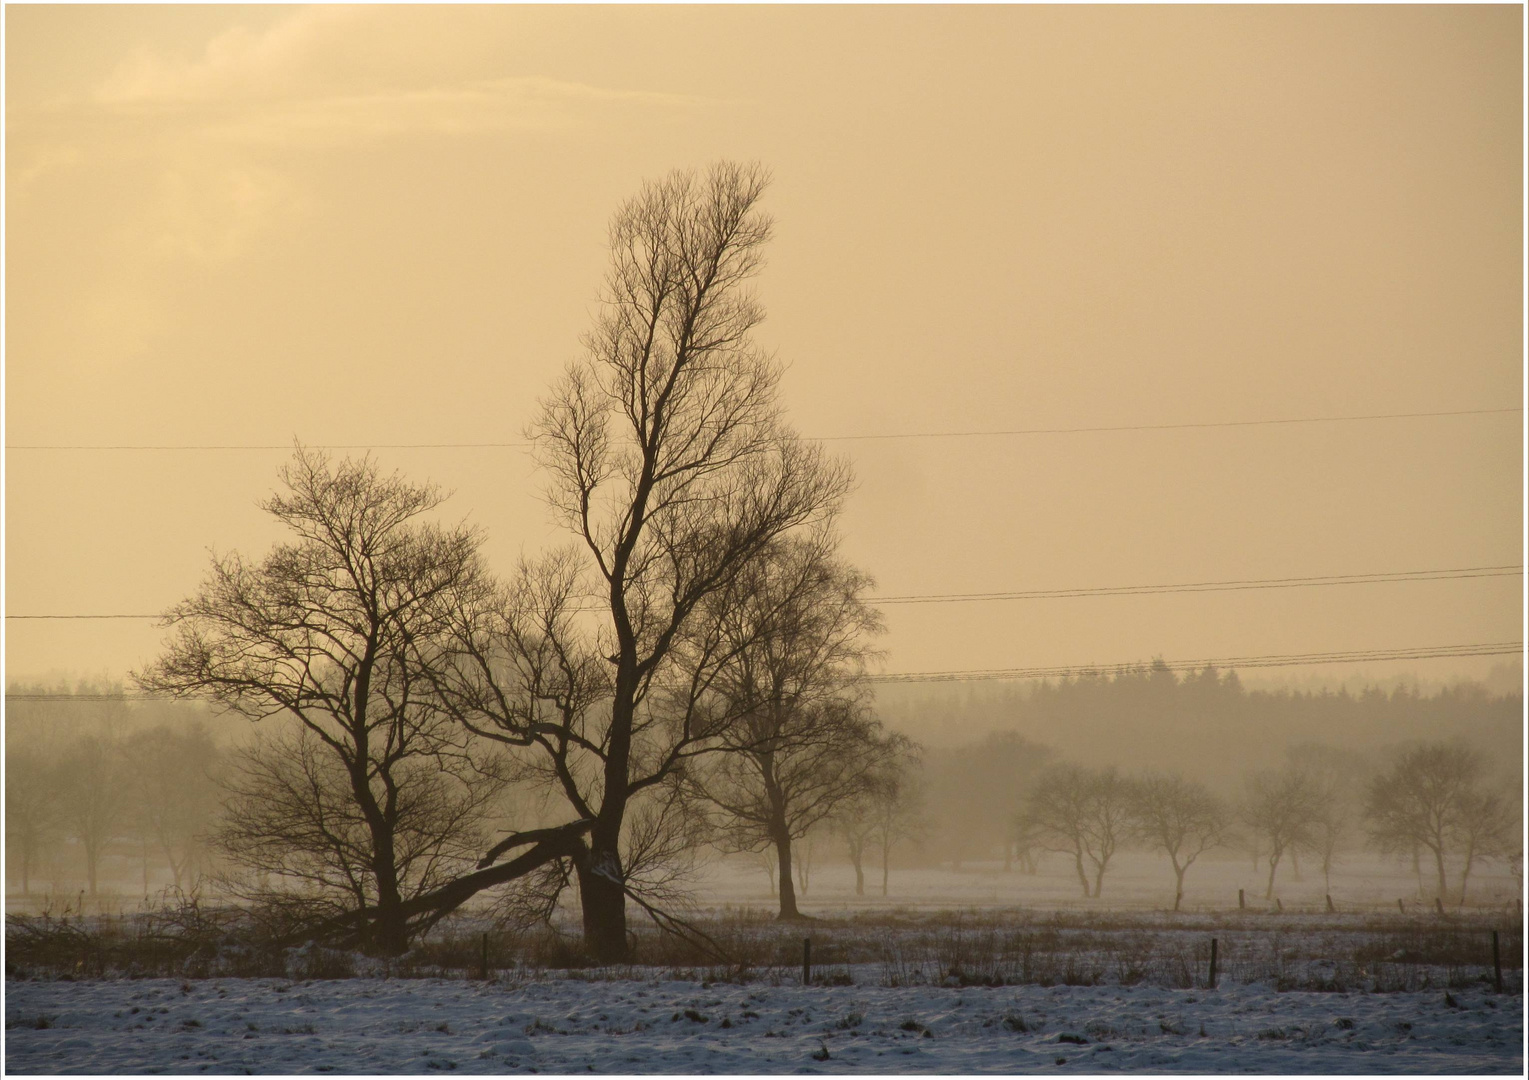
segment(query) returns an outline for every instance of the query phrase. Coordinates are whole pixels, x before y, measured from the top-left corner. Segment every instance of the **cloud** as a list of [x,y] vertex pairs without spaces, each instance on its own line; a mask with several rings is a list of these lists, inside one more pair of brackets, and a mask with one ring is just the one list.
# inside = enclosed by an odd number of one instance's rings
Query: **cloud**
[[[198,57],[188,62],[140,52],[96,88],[90,104],[112,115],[155,124],[187,125],[204,134],[237,141],[306,145],[355,142],[422,133],[469,135],[520,130],[539,131],[575,126],[623,108],[684,110],[705,104],[702,99],[529,75],[505,75],[489,41],[462,22],[407,22],[420,17],[375,8],[305,8],[260,33],[237,27],[212,38]],[[501,38],[512,28],[495,24]]]

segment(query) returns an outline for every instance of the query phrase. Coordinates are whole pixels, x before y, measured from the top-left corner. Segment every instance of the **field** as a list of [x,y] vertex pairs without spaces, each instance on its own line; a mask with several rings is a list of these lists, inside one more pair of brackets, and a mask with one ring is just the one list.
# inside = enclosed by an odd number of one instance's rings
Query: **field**
[[[570,1071],[627,1073],[1156,1071],[1301,1073],[1386,1072],[1520,1074],[1523,1067],[1522,925],[1505,876],[1482,875],[1477,904],[1444,912],[1417,901],[1411,869],[1376,861],[1333,878],[1335,910],[1329,914],[1321,875],[1282,887],[1279,906],[1247,894],[1253,877],[1248,861],[1206,864],[1179,914],[1163,910],[1160,864],[1126,857],[1099,902],[1071,897],[1059,862],[1030,877],[989,866],[895,872],[892,897],[855,896],[849,867],[828,864],[813,872],[805,904],[815,921],[789,926],[773,921],[765,873],[741,862],[714,864],[699,882],[692,922],[713,944],[702,947],[636,927],[633,966],[582,967],[569,934],[508,934],[471,912],[438,929],[404,958],[390,962],[310,947],[282,950],[229,947],[215,906],[196,914],[119,905],[119,913],[12,921],[8,935],[5,1066],[17,1073]],[[802,984],[802,945],[812,938],[812,981]],[[1497,993],[1492,931],[1498,931],[1503,990]],[[1210,989],[1211,940],[1216,942],[1216,987]]]

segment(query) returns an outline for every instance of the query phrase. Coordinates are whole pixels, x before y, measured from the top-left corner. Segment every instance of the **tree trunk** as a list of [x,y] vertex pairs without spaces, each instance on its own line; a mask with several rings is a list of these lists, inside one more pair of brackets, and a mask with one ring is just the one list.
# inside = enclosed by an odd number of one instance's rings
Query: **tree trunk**
[[1012,868],[1012,859],[1014,844],[1013,840],[1007,839],[1004,842],[1004,861],[1003,870],[1008,873]]
[[780,906],[778,919],[782,921],[798,920],[802,917],[797,907],[795,889],[792,873],[792,857],[790,836],[785,830],[778,830],[774,840],[777,852],[780,888],[779,892]]
[[620,866],[613,858],[607,857],[596,863],[597,853],[592,850],[587,857],[576,861],[575,866],[579,883],[585,948],[596,961],[603,963],[618,963],[627,958],[625,894],[620,883],[603,874],[595,872],[594,867],[599,866],[609,870],[611,865]]
[[1081,851],[1075,851],[1075,869],[1082,888],[1084,898],[1090,898],[1090,884],[1083,863]]
[[881,854],[882,884],[882,897],[888,896],[889,864],[890,844],[883,841]]
[[1270,854],[1268,861],[1269,873],[1265,896],[1266,901],[1272,899],[1273,895],[1273,887],[1278,863],[1280,857],[1279,853],[1275,852]]
[[1303,879],[1300,868],[1298,855],[1299,855],[1298,849],[1292,848],[1292,866],[1293,880],[1300,883]]
[[1441,901],[1447,897],[1447,882],[1442,846],[1433,849],[1436,863],[1438,886],[1438,896]]
[[851,842],[849,852],[856,878],[856,896],[864,896],[863,847],[859,842]]
[[1175,866],[1176,882],[1176,891],[1173,911],[1178,912],[1180,908],[1184,890],[1184,877],[1187,870],[1187,866],[1183,868]]
[[1100,897],[1102,892],[1102,880],[1105,873],[1105,864],[1101,863],[1097,867],[1095,876],[1093,896],[1096,898]]

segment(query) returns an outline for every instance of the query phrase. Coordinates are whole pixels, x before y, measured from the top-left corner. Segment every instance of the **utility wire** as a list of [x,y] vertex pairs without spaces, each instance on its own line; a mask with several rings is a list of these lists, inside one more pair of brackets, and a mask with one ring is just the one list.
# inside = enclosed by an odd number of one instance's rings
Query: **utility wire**
[[[1211,658],[1161,663],[1168,671],[1189,672],[1202,670],[1208,666],[1225,669],[1297,666],[1421,659],[1507,655],[1523,654],[1523,642],[1516,641],[1423,647]],[[868,681],[886,683],[1016,680],[1063,678],[1086,675],[1123,674],[1149,667],[1141,662],[1115,665],[1061,666],[896,673],[870,676]]]
[[1145,595],[1272,589],[1343,585],[1519,576],[1523,574],[1523,568],[1515,565],[1447,569],[1283,578],[1195,582],[1174,584],[1098,587],[957,594],[920,594],[872,597],[874,604],[903,604]]
[[[976,593],[922,594],[867,597],[871,604],[912,604],[1149,595],[1307,587],[1520,576],[1523,572],[1521,565],[1501,565],[1425,570],[1261,579],[1247,579],[1149,585],[1092,587]],[[150,620],[162,618],[157,614],[6,614],[5,619],[26,620]],[[575,610],[587,612],[604,610],[600,607],[586,606]]]
[[[867,681],[884,683],[944,682],[1041,679],[1126,674],[1160,666],[1174,672],[1200,671],[1209,666],[1225,670],[1401,660],[1488,656],[1523,654],[1522,641],[1484,643],[1227,657],[1169,662],[1140,662],[1105,665],[1080,665],[893,673],[869,676]],[[84,694],[24,692],[4,695],[7,701],[168,701],[177,699],[161,695],[139,694]]]
[[[988,437],[1208,429],[1429,418],[1518,413],[1524,411],[1522,406],[1500,408],[1306,417],[1158,424],[1117,425],[925,432],[897,432],[875,434],[819,436],[811,441],[856,441]],[[292,444],[10,444],[4,448],[9,451],[258,451],[291,450]],[[533,445],[528,440],[514,441],[339,444],[315,444],[309,448],[325,450],[474,449],[524,448]]]

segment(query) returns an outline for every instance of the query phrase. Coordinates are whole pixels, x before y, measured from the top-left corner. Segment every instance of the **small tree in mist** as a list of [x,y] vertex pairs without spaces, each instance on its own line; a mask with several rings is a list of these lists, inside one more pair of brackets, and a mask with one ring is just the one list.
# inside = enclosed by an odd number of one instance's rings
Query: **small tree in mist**
[[123,755],[129,774],[132,823],[144,843],[157,849],[171,869],[173,887],[179,891],[191,870],[205,864],[205,840],[216,826],[222,795],[217,779],[222,755],[207,730],[199,724],[183,730],[163,725],[133,734],[123,744]]
[[1426,850],[1434,856],[1438,898],[1447,897],[1446,856],[1462,836],[1483,770],[1479,755],[1461,744],[1429,743],[1405,751],[1389,769],[1373,778],[1366,791],[1364,813],[1372,841],[1381,851],[1402,852]]
[[1515,794],[1507,791],[1472,791],[1463,796],[1458,841],[1461,863],[1458,903],[1463,906],[1466,900],[1469,877],[1474,866],[1483,860],[1510,859],[1521,844],[1519,801]]
[[126,817],[131,798],[129,774],[123,766],[119,744],[100,736],[87,736],[72,744],[60,762],[57,775],[61,778],[61,818],[66,834],[78,841],[85,861],[88,894],[93,897],[97,894],[100,861],[107,847],[127,832]]
[[491,799],[503,783],[496,766],[436,705],[426,675],[450,616],[471,595],[488,588],[475,532],[420,523],[443,499],[436,489],[381,474],[370,460],[331,463],[325,456],[300,449],[281,475],[286,491],[267,500],[263,507],[293,535],[257,564],[233,554],[217,558],[199,591],[169,611],[165,621],[175,632],[161,659],[137,678],[146,691],[211,700],[240,715],[278,727],[235,761],[230,812],[220,838],[226,852],[247,867],[273,875],[276,889],[253,886],[246,892],[299,918],[342,920],[358,942],[386,954],[401,953],[420,922],[406,905],[465,863]]
[[1046,850],[1046,829],[1032,814],[1030,806],[1027,802],[1010,818],[1010,829],[1007,839],[1005,869],[1009,869],[1011,856],[1018,861],[1022,874],[1031,875],[1038,873],[1040,859]]
[[[1100,897],[1103,878],[1113,855],[1129,838],[1131,830],[1132,785],[1113,767],[1101,769],[1065,764],[1049,770],[1037,784],[1028,801],[1029,818],[1046,831],[1048,848],[1072,855],[1084,897]],[[1087,871],[1092,868],[1092,885]]]
[[1305,771],[1316,785],[1318,792],[1310,838],[1310,851],[1319,858],[1324,880],[1324,892],[1331,893],[1330,875],[1338,853],[1350,834],[1357,809],[1354,793],[1372,771],[1368,757],[1332,746],[1316,743],[1303,743],[1287,749],[1286,756],[1290,767]]
[[898,737],[895,750],[869,778],[863,791],[844,806],[834,820],[836,829],[845,839],[856,876],[856,896],[864,895],[864,859],[871,851],[878,851],[882,871],[881,892],[884,897],[889,893],[890,854],[901,844],[918,841],[928,833],[928,823],[925,814],[924,784],[920,769],[922,750],[915,744]]
[[718,812],[720,834],[735,851],[774,847],[779,869],[780,918],[797,918],[796,889],[806,890],[810,868],[792,847],[868,788],[900,746],[869,713],[862,678],[870,651],[869,638],[880,630],[879,616],[860,599],[870,580],[835,558],[833,541],[824,536],[777,542],[740,570],[732,588],[715,594],[679,652],[699,674],[712,665],[710,707],[730,720],[714,727],[716,751],[687,771],[687,789]]
[[63,821],[61,801],[64,794],[64,778],[45,754],[26,748],[18,747],[7,751],[5,765],[5,835],[8,854],[19,863],[22,895],[29,895],[32,875],[41,864],[43,854],[59,831]]
[[1243,822],[1255,836],[1268,868],[1265,900],[1272,899],[1277,868],[1286,855],[1302,848],[1316,850],[1319,824],[1328,805],[1328,795],[1312,772],[1299,766],[1288,765],[1280,771],[1264,770],[1251,774],[1245,782],[1245,796],[1241,814]]
[[1179,911],[1184,892],[1184,878],[1189,868],[1202,853],[1224,843],[1231,825],[1229,810],[1205,786],[1177,775],[1148,774],[1137,779],[1132,787],[1132,811],[1137,831],[1152,846],[1168,855],[1175,874],[1174,910]]
[[1014,731],[995,731],[963,747],[931,749],[926,759],[927,794],[931,817],[938,823],[939,846],[957,868],[965,859],[989,857],[997,847],[1003,850],[1006,870],[1011,864],[1013,847],[1009,827],[1024,808],[1033,784],[1056,756],[1052,749],[1030,741]]

